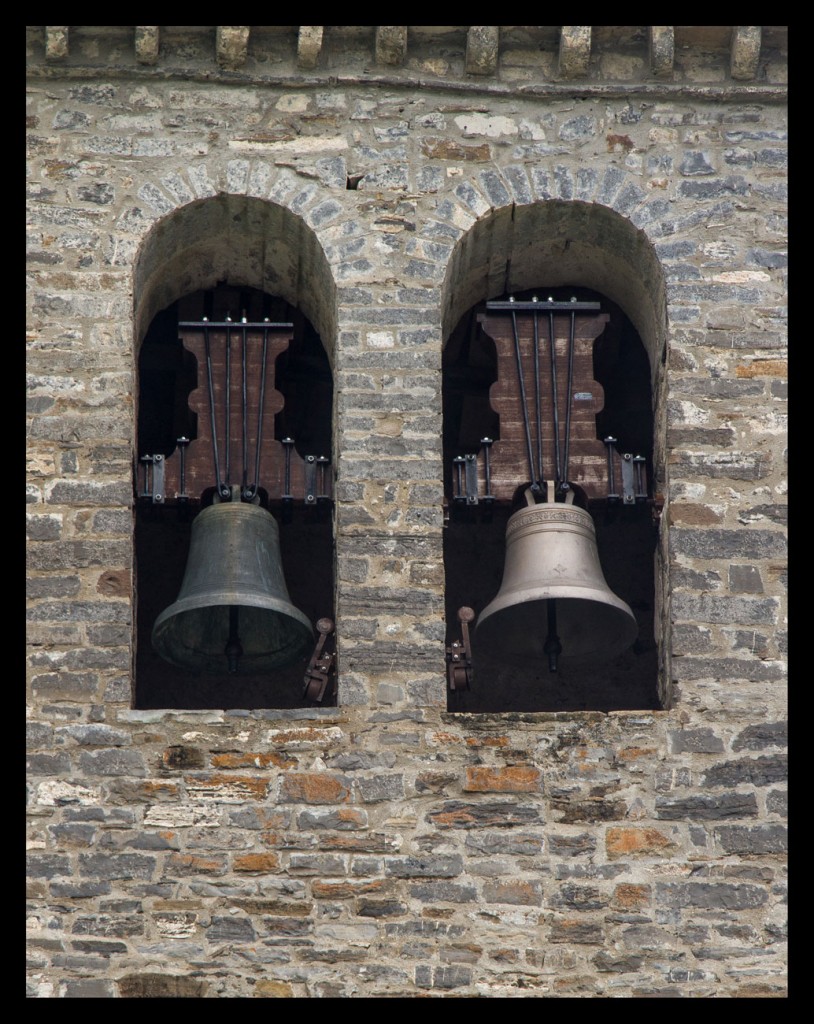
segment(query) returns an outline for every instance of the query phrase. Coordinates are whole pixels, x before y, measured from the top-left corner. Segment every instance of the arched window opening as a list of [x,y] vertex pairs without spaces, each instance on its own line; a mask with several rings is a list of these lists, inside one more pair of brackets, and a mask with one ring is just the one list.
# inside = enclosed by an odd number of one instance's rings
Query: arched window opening
[[444,544],[449,676],[449,709],[469,712],[613,710],[660,708],[654,567],[661,502],[653,487],[654,429],[650,360],[638,333],[622,309],[600,293],[576,286],[525,290],[471,308],[454,329],[445,348],[443,374],[445,491],[448,515]]
[[137,614],[135,706],[139,708],[287,708],[335,703],[335,668],[333,661],[334,552],[332,519],[331,424],[333,393],[331,369],[320,335],[297,307],[257,289],[222,285],[185,296],[154,316],[140,350],[136,502]]

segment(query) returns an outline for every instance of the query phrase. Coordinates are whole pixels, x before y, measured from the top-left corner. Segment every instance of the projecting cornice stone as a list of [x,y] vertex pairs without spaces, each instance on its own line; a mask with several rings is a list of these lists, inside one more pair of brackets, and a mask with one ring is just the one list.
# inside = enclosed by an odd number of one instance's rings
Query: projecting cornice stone
[[670,78],[673,74],[675,50],[674,39],[674,28],[670,26],[649,27],[649,45],[650,69],[653,76],[660,79]]
[[472,75],[492,75],[496,72],[499,49],[499,27],[470,27],[467,34],[465,69],[466,73]]
[[159,49],[159,26],[135,26],[135,49],[136,59],[139,64],[152,65],[157,64]]
[[587,72],[590,56],[592,31],[590,26],[569,26],[560,28],[559,71],[561,76],[568,78],[575,78],[584,76]]
[[297,49],[297,65],[302,69],[312,69],[316,67],[322,49],[324,26],[299,26]]
[[69,26],[50,26],[45,28],[45,49],[46,59],[49,61],[61,60],[67,57],[69,50],[69,42],[68,40]]
[[756,77],[762,39],[762,27],[734,27],[731,40],[731,53],[730,70],[732,78],[738,80],[747,80]]
[[[430,82],[434,88],[490,93],[556,95],[559,90],[579,90],[581,95],[644,93],[651,95],[713,96],[724,90],[726,97],[748,100],[757,93],[772,102],[787,95],[787,27],[658,26],[621,30],[596,29],[589,26],[521,28],[486,26],[428,28],[399,26],[199,27],[156,26],[28,26],[27,30],[27,73],[47,78],[103,76],[186,79],[202,75],[207,79],[289,85],[306,71],[335,82],[376,84],[394,88],[422,88]],[[460,47],[465,50],[464,61],[446,59]],[[330,50],[330,67],[324,56]]]
[[395,65],[401,65],[405,59],[407,44],[407,27],[398,27],[386,26],[376,28],[375,59],[378,64]]
[[246,26],[218,26],[216,40],[217,61],[223,68],[238,68],[245,63],[248,51],[248,43],[250,28]]

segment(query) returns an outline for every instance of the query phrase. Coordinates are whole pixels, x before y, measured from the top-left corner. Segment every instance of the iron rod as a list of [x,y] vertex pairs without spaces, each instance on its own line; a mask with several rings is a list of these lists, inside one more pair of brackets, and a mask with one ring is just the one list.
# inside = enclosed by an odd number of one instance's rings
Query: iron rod
[[285,451],[284,468],[284,498],[291,498],[290,488],[291,486],[291,449],[295,442],[291,437],[285,437],[281,442],[284,446]]
[[253,498],[257,493],[259,486],[261,448],[262,442],[262,430],[265,396],[266,371],[268,338],[268,332],[264,329],[263,336],[263,341],[260,384],[260,392],[258,416],[257,436],[255,456],[255,476],[249,497]]
[[189,439],[184,436],[177,438],[176,443],[179,449],[180,467],[180,491],[179,498],[182,500],[187,500],[188,496],[186,493],[186,481],[185,454],[186,448],[189,443]]
[[211,349],[209,331],[209,325],[204,325],[204,333],[208,386],[210,405],[210,421],[212,436],[213,454],[216,485],[219,496],[223,495],[224,488],[221,480],[217,436],[214,395],[214,387],[211,357]]
[[562,489],[566,491],[568,484],[569,457],[570,439],[571,414],[573,383],[575,339],[575,313],[571,310],[570,323],[568,366],[567,393],[566,416],[564,446],[564,459]]
[[485,499],[491,499],[491,466],[490,449],[493,442],[491,438],[485,437],[481,439],[481,444],[483,448],[484,455],[485,495]]
[[244,316],[243,321],[241,345],[242,376],[241,389],[242,411],[242,491],[247,490],[248,482],[248,443],[247,439],[248,417],[247,376],[247,337]]
[[530,481],[533,485],[535,481],[535,474],[530,432],[530,428],[525,386],[516,316],[512,309],[512,322],[514,334],[515,350],[520,396],[526,440],[530,477]]
[[609,500],[616,500],[619,496],[615,489],[614,466],[614,458],[616,439],[608,435],[604,440],[607,450],[608,482],[608,496]]
[[[225,418],[225,473],[227,486],[231,484],[231,429],[231,327],[227,325],[225,345],[226,373]],[[227,323],[231,323],[230,317],[227,316]]]
[[543,452],[542,429],[542,400],[541,391],[542,385],[540,373],[539,344],[539,331],[538,316],[535,309],[533,316],[534,338],[534,361],[535,383],[536,415],[537,445],[537,483],[542,487],[543,475]]
[[553,312],[549,312],[549,328],[552,393],[552,409],[556,479],[556,486],[558,490],[562,477],[560,449],[558,405],[558,394],[554,316]]

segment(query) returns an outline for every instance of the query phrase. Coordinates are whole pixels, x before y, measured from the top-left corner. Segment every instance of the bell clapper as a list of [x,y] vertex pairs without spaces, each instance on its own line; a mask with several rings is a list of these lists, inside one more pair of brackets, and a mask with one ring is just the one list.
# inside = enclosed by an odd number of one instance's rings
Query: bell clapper
[[227,658],[228,670],[231,675],[237,673],[239,660],[243,653],[243,648],[238,635],[239,611],[239,606],[233,605],[229,605],[229,635],[224,651]]
[[562,645],[557,635],[556,614],[556,600],[550,599],[546,602],[547,608],[547,616],[548,634],[543,648],[544,652],[548,655],[550,672],[556,672],[558,665],[558,657],[562,650]]

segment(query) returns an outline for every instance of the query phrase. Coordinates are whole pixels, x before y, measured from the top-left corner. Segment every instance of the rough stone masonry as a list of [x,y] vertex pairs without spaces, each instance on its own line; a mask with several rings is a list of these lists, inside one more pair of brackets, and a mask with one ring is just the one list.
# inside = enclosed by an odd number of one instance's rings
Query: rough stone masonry
[[[36,997],[632,997],[786,996],[786,113],[787,29],[780,27],[69,27],[28,27],[27,488],[27,994]],[[444,342],[472,305],[513,290],[561,284],[591,287],[625,309],[649,354],[653,387],[657,486],[664,499],[657,551],[659,709],[471,714],[446,710],[441,369]],[[337,707],[185,710],[134,707],[134,475],[138,352],[152,318],[172,301],[223,280],[282,296],[318,329],[334,373]]]

